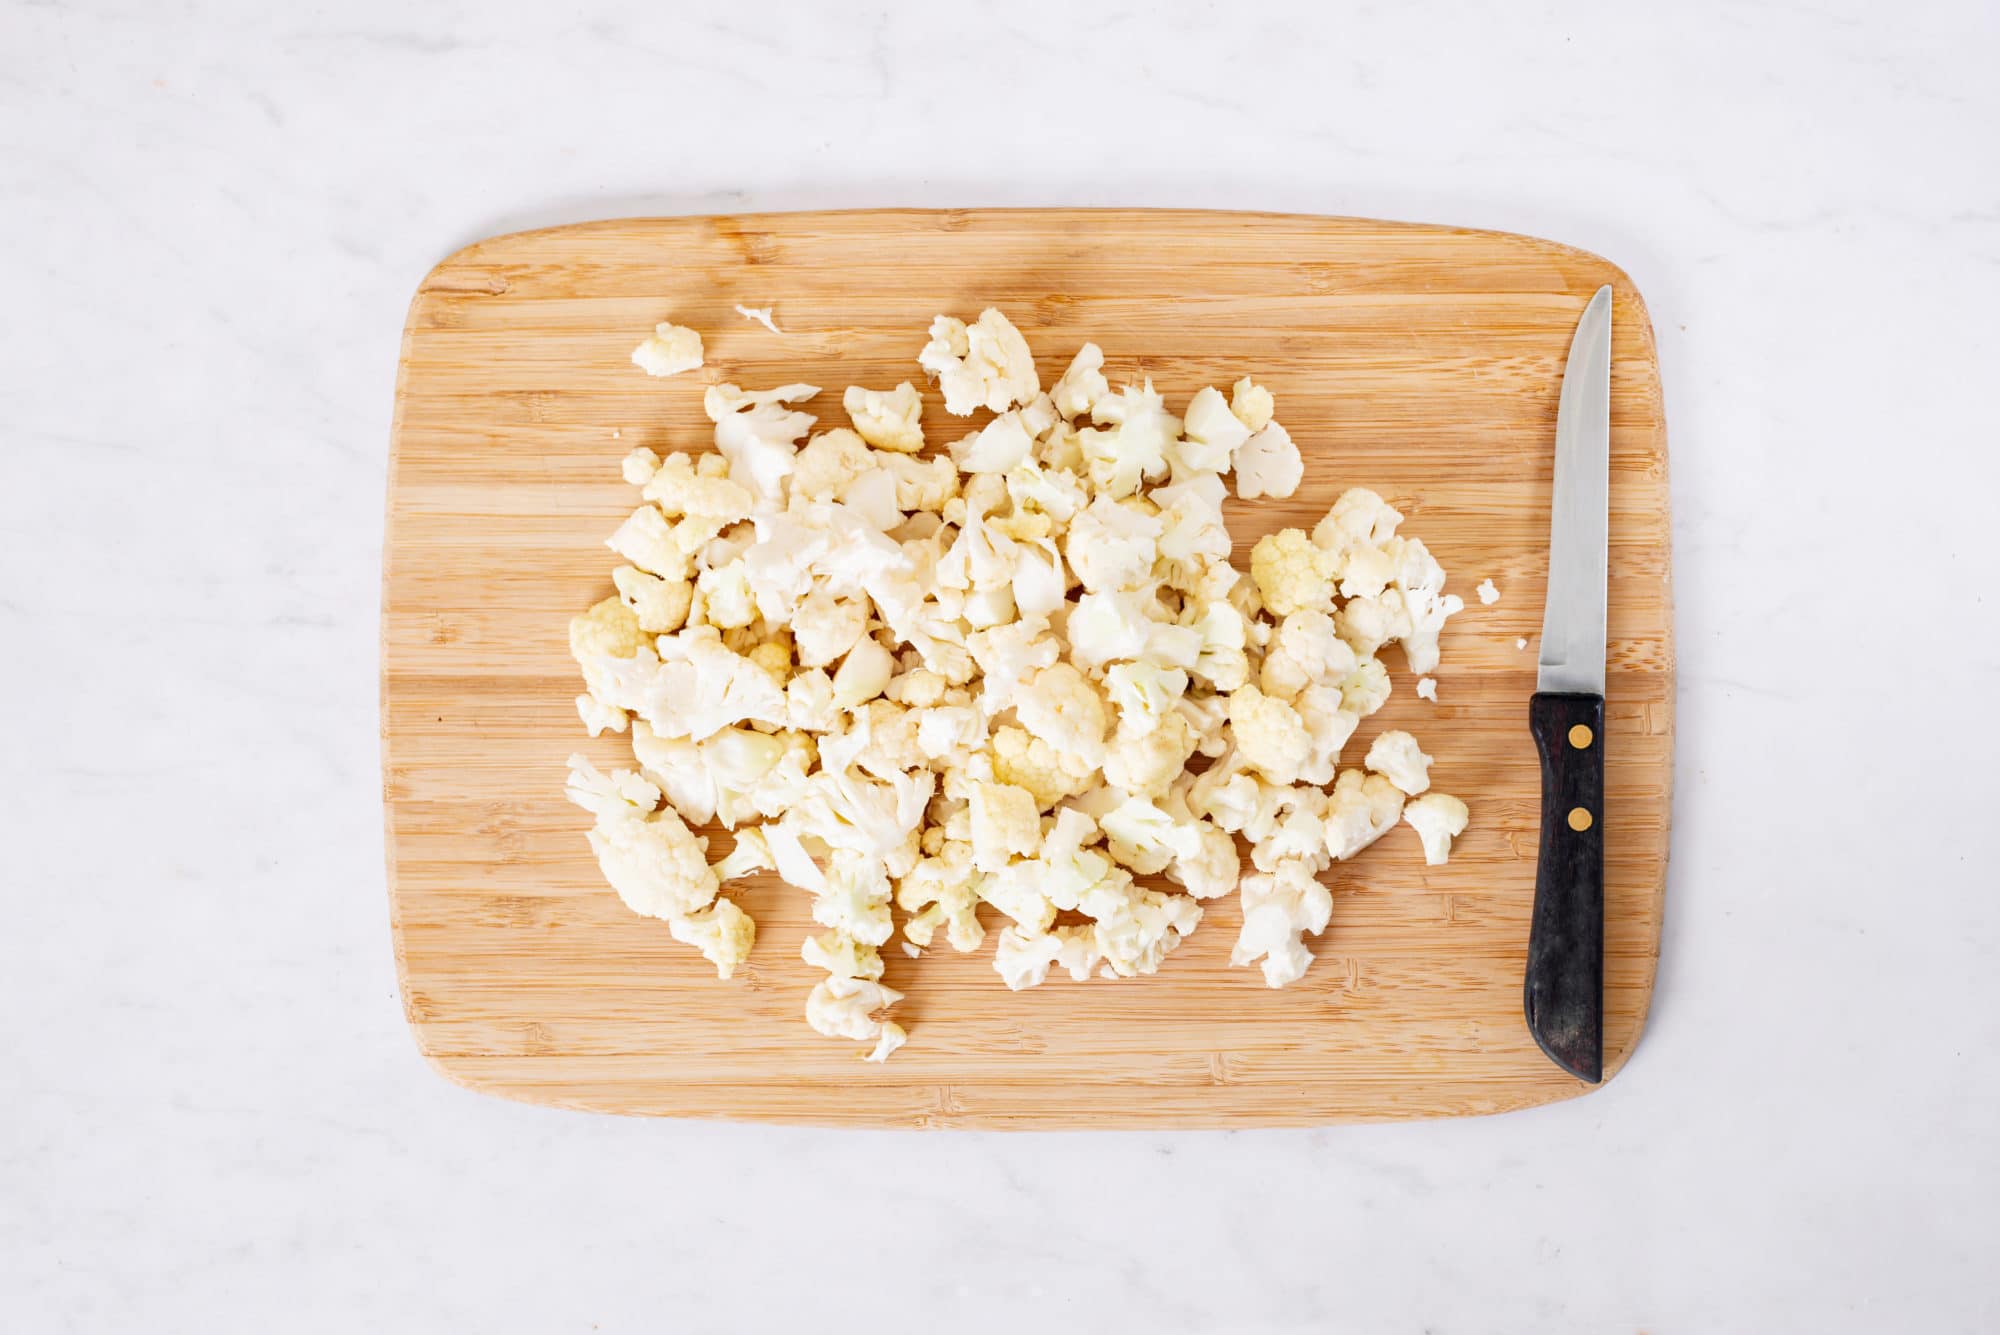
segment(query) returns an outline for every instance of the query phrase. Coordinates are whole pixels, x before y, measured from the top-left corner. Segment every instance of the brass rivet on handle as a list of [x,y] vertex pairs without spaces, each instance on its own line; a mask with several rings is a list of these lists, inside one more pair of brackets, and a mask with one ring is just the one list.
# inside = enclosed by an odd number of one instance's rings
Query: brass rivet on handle
[[1575,807],[1568,812],[1567,822],[1572,830],[1579,832],[1587,831],[1594,821],[1590,812],[1582,807]]
[[1572,747],[1579,750],[1589,748],[1594,738],[1593,730],[1587,725],[1579,723],[1571,728],[1568,733],[1568,739]]

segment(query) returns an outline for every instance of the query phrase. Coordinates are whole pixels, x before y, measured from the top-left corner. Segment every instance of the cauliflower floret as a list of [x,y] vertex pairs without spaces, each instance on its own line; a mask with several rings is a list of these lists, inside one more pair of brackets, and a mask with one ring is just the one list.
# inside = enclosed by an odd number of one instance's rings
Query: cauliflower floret
[[1150,799],[1142,796],[1125,797],[1097,821],[1106,836],[1108,850],[1113,858],[1139,875],[1158,874],[1176,857],[1194,857],[1200,854],[1200,836],[1191,823],[1184,823]]
[[962,473],[1007,473],[1029,459],[1034,443],[1033,436],[1024,425],[1019,410],[1013,410],[996,417],[979,431],[968,434],[949,446],[950,457]]
[[1189,723],[1197,738],[1197,748],[1202,755],[1211,758],[1219,757],[1229,748],[1227,695],[1197,692],[1183,697],[1176,702],[1176,708]]
[[1482,580],[1475,589],[1481,605],[1491,605],[1497,603],[1500,599],[1500,593],[1492,579],[1489,577]]
[[1463,832],[1470,820],[1467,805],[1457,798],[1441,793],[1431,792],[1405,804],[1402,818],[1416,830],[1422,843],[1427,865],[1441,865],[1448,861],[1452,840]]
[[841,658],[851,650],[867,630],[869,609],[865,599],[844,599],[816,590],[799,601],[790,624],[796,644],[799,665],[807,667],[823,667]]
[[1068,663],[1056,662],[1039,670],[1011,695],[1017,717],[1028,731],[1065,754],[1077,757],[1094,767],[1103,757],[1106,722],[1104,702],[1094,685],[1076,668]]
[[1102,765],[1106,783],[1136,795],[1157,796],[1164,793],[1181,773],[1200,741],[1199,734],[1179,712],[1167,712],[1151,730],[1133,733],[1121,731],[1108,750]]
[[983,900],[1029,932],[1045,932],[1053,923],[1057,909],[1043,892],[1046,881],[1044,866],[1037,860],[1024,860],[1008,863],[987,876],[981,892]]
[[1416,693],[1419,697],[1435,703],[1438,698],[1438,684],[1435,678],[1427,676],[1419,678],[1416,688]]
[[1378,711],[1387,701],[1391,692],[1391,682],[1386,668],[1379,660],[1365,656],[1358,661],[1355,670],[1340,683],[1343,708],[1359,717],[1368,717]]
[[1312,534],[1313,543],[1334,556],[1343,556],[1357,547],[1381,547],[1393,538],[1403,516],[1372,490],[1357,487],[1343,491],[1327,514],[1315,527]]
[[1100,492],[1118,499],[1135,494],[1143,480],[1156,480],[1167,472],[1167,452],[1180,436],[1182,421],[1166,411],[1163,397],[1155,391],[1149,378],[1140,386],[1127,386],[1119,395],[1102,397],[1093,405],[1091,417],[1100,426],[1113,426],[1114,430],[1092,430],[1082,433],[1081,442],[1089,474]]
[[648,447],[641,446],[633,449],[621,461],[621,475],[628,484],[641,487],[652,478],[660,466],[661,461],[657,453]]
[[1207,387],[1198,392],[1189,403],[1184,420],[1184,439],[1172,452],[1177,468],[1221,473],[1230,470],[1233,453],[1251,436],[1251,430],[1233,413],[1218,389]]
[[758,618],[759,610],[748,567],[744,561],[738,560],[725,565],[702,571],[694,582],[694,589],[699,598],[700,620],[707,625],[722,630],[747,628]]
[[1396,558],[1382,547],[1358,546],[1348,550],[1340,562],[1341,579],[1339,592],[1343,598],[1375,598],[1382,594],[1396,573]]
[[837,427],[813,436],[797,453],[794,460],[790,495],[794,498],[822,502],[834,501],[861,476],[875,468],[877,458],[858,434],[848,428]]
[[684,547],[677,537],[675,528],[655,506],[648,504],[637,508],[606,541],[605,545],[638,568],[668,580],[686,580],[691,572],[691,550]]
[[1237,689],[1248,680],[1247,632],[1243,615],[1227,600],[1215,600],[1190,608],[1193,619],[1189,622],[1201,635],[1201,647],[1192,671],[1217,691],[1225,692]]
[[1167,869],[1166,876],[1183,886],[1193,898],[1203,900],[1223,896],[1236,889],[1241,868],[1235,842],[1227,832],[1206,820],[1194,820],[1190,826],[1198,836],[1178,853]]
[[1422,752],[1413,735],[1399,729],[1382,732],[1371,745],[1364,759],[1365,768],[1385,777],[1404,793],[1416,797],[1429,787],[1428,770],[1433,758]]
[[656,325],[654,333],[635,348],[631,356],[631,361],[652,376],[663,377],[698,368],[703,364],[703,345],[699,333],[693,329],[667,322],[661,322]]
[[1404,802],[1404,794],[1383,776],[1349,769],[1340,773],[1331,792],[1325,827],[1328,852],[1337,860],[1347,860],[1374,842],[1398,821]]
[[602,599],[585,612],[572,618],[568,630],[571,655],[584,667],[587,679],[594,661],[602,657],[625,659],[637,655],[648,639],[637,617],[616,597]]
[[1017,329],[997,308],[987,308],[971,326],[950,316],[938,315],[930,328],[930,340],[919,354],[919,365],[938,379],[949,414],[966,417],[982,406],[998,414],[1017,404],[1032,401],[1041,389],[1030,349]]
[[828,1037],[840,1037],[860,1041],[879,1040],[891,1025],[871,1018],[872,1013],[892,1006],[902,999],[902,993],[876,982],[864,979],[830,977],[813,986],[806,1005],[806,1020],[816,1032]]
[[671,919],[669,923],[670,933],[676,941],[696,947],[705,959],[715,965],[718,977],[725,980],[732,977],[736,967],[746,959],[755,942],[755,922],[732,901],[718,898],[708,907],[688,916]]
[[654,634],[671,633],[685,625],[692,601],[695,586],[688,580],[668,580],[627,565],[613,570],[613,581],[622,602],[634,614],[641,630]]
[[1252,551],[1252,576],[1264,607],[1275,616],[1282,617],[1301,611],[1329,612],[1332,608],[1333,583],[1327,561],[1302,529],[1287,528],[1260,538]]
[[884,966],[876,946],[864,943],[838,930],[830,930],[806,939],[802,944],[800,954],[803,961],[838,978],[875,980],[882,976]]
[[1029,679],[1057,662],[1061,646],[1041,622],[1019,622],[978,630],[966,636],[966,648],[984,675],[980,704],[990,717],[1011,706]]
[[1345,708],[1343,694],[1338,681],[1322,680],[1300,692],[1291,703],[1298,712],[1310,738],[1308,755],[1300,770],[1301,780],[1307,783],[1322,785],[1333,781],[1340,752],[1358,726],[1360,716]]
[[1117,876],[1102,883],[1084,900],[1083,911],[1094,919],[1093,943],[1114,975],[1128,977],[1156,972],[1164,959],[1199,922],[1204,910],[1191,896],[1141,889],[1131,884],[1129,877]]
[[1279,499],[1288,498],[1295,493],[1303,477],[1303,463],[1301,455],[1285,428],[1275,422],[1271,422],[1246,440],[1235,450],[1233,458],[1237,498],[1247,500],[1267,496]]
[[818,393],[817,387],[798,383],[750,395],[730,383],[711,386],[704,394],[704,409],[715,425],[714,439],[718,450],[727,463],[730,478],[750,491],[759,505],[775,508],[783,505],[783,484],[792,471],[797,442],[818,420],[812,415],[784,407],[786,403],[810,399]]
[[943,456],[919,457],[908,455],[886,455],[876,460],[895,480],[897,506],[904,511],[940,511],[960,493],[959,474],[951,459]]
[[887,698],[911,707],[924,708],[940,705],[945,701],[948,684],[942,676],[920,666],[901,673],[891,679],[885,691]]
[[1044,932],[1031,932],[1011,925],[1001,930],[996,947],[994,966],[1010,990],[1020,990],[1044,983],[1052,965],[1061,964],[1078,982],[1087,979],[1098,958],[1093,929],[1080,926],[1060,927]]
[[1309,757],[1310,739],[1302,719],[1288,702],[1264,694],[1256,685],[1246,685],[1230,695],[1229,711],[1232,734],[1241,758],[1273,784],[1289,785],[1298,781],[1300,768]]
[[941,839],[937,852],[923,859],[899,882],[895,901],[909,916],[902,927],[905,938],[923,948],[931,945],[937,925],[944,924],[953,950],[966,953],[979,947],[985,935],[975,911],[987,878],[972,866],[972,848],[968,842]]
[[1274,400],[1270,392],[1247,376],[1238,380],[1233,386],[1230,406],[1233,414],[1252,432],[1260,431],[1270,424],[1274,411]]
[[1383,645],[1410,634],[1411,624],[1400,590],[1388,589],[1378,596],[1349,598],[1336,615],[1336,626],[1341,638],[1365,661]]
[[1258,871],[1270,872],[1284,862],[1298,862],[1317,873],[1332,860],[1326,845],[1326,822],[1331,802],[1325,790],[1310,785],[1276,789],[1265,794],[1263,808],[1245,834],[1253,840],[1252,861]]
[[893,655],[874,638],[864,635],[842,659],[831,680],[834,707],[849,710],[881,694],[892,677],[895,666]]
[[1231,965],[1244,966],[1262,959],[1262,971],[1268,987],[1282,987],[1302,977],[1313,957],[1300,938],[1300,934],[1318,936],[1331,918],[1331,894],[1307,866],[1297,863],[1284,863],[1271,872],[1243,877],[1240,897],[1244,921],[1231,956]]
[[1259,685],[1266,694],[1290,701],[1314,683],[1330,678],[1336,684],[1346,679],[1357,667],[1354,652],[1338,638],[1333,618],[1322,611],[1298,611],[1285,616],[1277,628],[1263,661]]
[[974,866],[982,871],[995,872],[1004,868],[1012,854],[1031,858],[1039,848],[1041,836],[1038,807],[1034,795],[1024,788],[1004,783],[974,782],[969,789],[970,832]]
[[[687,453],[675,452],[661,462],[644,486],[642,496],[669,517],[702,516],[714,523],[717,530],[751,515],[754,499],[749,490],[726,477],[703,474]],[[703,455],[703,463],[720,456]],[[700,545],[683,542],[683,547],[688,549]]]
[[873,948],[888,940],[893,928],[889,908],[892,893],[889,878],[882,864],[867,854],[849,849],[836,850],[825,873],[824,887],[815,897],[812,909],[813,920]]
[[876,391],[857,386],[849,386],[843,394],[843,406],[850,416],[855,430],[870,446],[903,454],[916,454],[922,449],[924,442],[920,420],[922,408],[921,395],[910,382],[904,381],[890,391]]
[[1109,385],[1101,370],[1104,360],[1102,350],[1095,343],[1085,342],[1050,392],[1053,404],[1064,419],[1073,420],[1090,412],[1098,400],[1109,393]]
[[1017,727],[1004,726],[994,731],[991,740],[992,767],[996,778],[1005,783],[1025,789],[1031,793],[1038,808],[1045,809],[1089,789],[1097,773],[1096,767],[1077,756],[1064,753],[1049,743]]
[[1139,587],[1150,582],[1162,529],[1160,517],[1101,495],[1071,521],[1063,549],[1070,568],[1089,592],[1105,592]]
[[804,731],[825,732],[837,726],[839,712],[835,704],[833,681],[822,669],[810,669],[793,676],[786,684],[786,726]]
[[1394,587],[1400,592],[1409,617],[1409,630],[1400,638],[1410,670],[1418,674],[1427,674],[1436,668],[1439,657],[1439,635],[1447,619],[1463,610],[1463,601],[1456,595],[1443,594],[1446,574],[1421,541],[1412,538],[1394,540],[1393,549],[1399,560]]
[[580,717],[590,736],[596,737],[607,731],[618,733],[624,732],[628,723],[628,717],[624,711],[604,704],[586,693],[575,697],[574,703]]
[[632,771],[616,771],[607,777],[579,754],[569,758],[568,798],[597,818],[588,838],[605,876],[627,907],[640,915],[671,920],[693,914],[714,901],[720,883],[705,857],[706,841],[694,835],[671,806],[654,810],[661,797],[659,790]]

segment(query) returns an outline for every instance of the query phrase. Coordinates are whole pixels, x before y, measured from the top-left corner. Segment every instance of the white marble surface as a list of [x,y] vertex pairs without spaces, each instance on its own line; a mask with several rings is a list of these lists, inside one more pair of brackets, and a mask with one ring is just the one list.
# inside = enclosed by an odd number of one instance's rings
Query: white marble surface
[[[1968,1331],[2000,1328],[1991,1252],[2000,1237],[2000,912],[1990,860],[1999,652],[1994,310],[2000,309],[2000,12],[1989,3],[1624,6],[1281,6],[914,5],[825,16],[804,6],[12,3],[0,12],[0,672],[9,776],[0,817],[0,1326],[12,1331],[710,1331],[842,1327],[1163,1331]],[[514,1106],[460,1092],[426,1070],[402,1028],[388,953],[376,767],[376,610],[385,445],[399,326],[414,283],[437,258],[483,233],[627,213],[846,204],[1170,204],[1353,213],[1521,229],[1597,249],[1633,273],[1657,320],[1672,435],[1681,674],[1678,792],[1668,928],[1651,1031],[1625,1074],[1590,1099],[1490,1120],[1292,1133],[997,1136],[854,1134],[616,1120]]]

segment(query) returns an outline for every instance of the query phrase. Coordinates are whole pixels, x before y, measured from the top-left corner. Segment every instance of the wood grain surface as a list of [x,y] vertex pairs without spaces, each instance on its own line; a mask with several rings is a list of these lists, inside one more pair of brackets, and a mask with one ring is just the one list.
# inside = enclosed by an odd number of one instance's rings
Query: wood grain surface
[[[1615,1074],[1638,1041],[1655,975],[1668,840],[1674,692],[1665,429],[1653,336],[1642,299],[1622,272],[1589,253],[1517,235],[1341,219],[1186,212],[1027,211],[828,213],[619,221],[507,236],[468,246],[426,277],[409,311],[396,399],[384,572],[382,704],[391,919],[405,1007],[422,1051],[452,1080],[511,1098],[616,1112],[908,1127],[1250,1126],[1487,1113],[1583,1093],[1539,1052],[1523,1024],[1521,995],[1541,806],[1527,716],[1546,573],[1553,430],[1561,371],[1575,321],[1599,284],[1614,285],[1606,847],[1606,1071]],[[1086,338],[1103,346],[1112,381],[1149,374],[1176,407],[1201,386],[1255,373],[1307,457],[1304,486],[1289,502],[1230,503],[1238,567],[1263,532],[1313,523],[1348,485],[1382,491],[1438,556],[1469,607],[1447,627],[1436,704],[1419,699],[1397,649],[1389,649],[1395,695],[1347,746],[1353,764],[1380,729],[1408,727],[1434,756],[1433,783],[1469,802],[1472,822],[1446,867],[1427,867],[1407,825],[1330,874],[1336,909],[1307,977],[1283,991],[1226,962],[1239,920],[1234,897],[1208,905],[1206,921],[1154,977],[1006,990],[982,952],[883,953],[912,1041],[882,1067],[805,1026],[807,898],[770,878],[737,884],[761,931],[749,965],[729,982],[607,889],[583,838],[588,818],[561,797],[567,754],[626,763],[626,737],[586,738],[571,703],[580,686],[565,647],[567,618],[611,591],[605,537],[636,501],[617,465],[629,448],[707,449],[704,383],[816,382],[822,425],[842,424],[840,388],[922,379],[914,362],[931,315],[1001,306],[1027,335],[1047,385]],[[697,373],[654,381],[627,360],[638,340],[666,316],[703,332],[708,364]],[[930,392],[925,431],[935,447],[967,430]],[[736,315],[735,304],[774,306],[782,337]],[[1490,576],[1503,596],[1489,608],[1472,591]]]

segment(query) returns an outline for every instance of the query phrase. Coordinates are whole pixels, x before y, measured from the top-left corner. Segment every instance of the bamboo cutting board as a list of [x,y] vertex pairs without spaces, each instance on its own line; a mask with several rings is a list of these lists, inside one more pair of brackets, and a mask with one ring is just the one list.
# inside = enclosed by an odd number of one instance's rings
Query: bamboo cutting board
[[[1624,274],[1594,255],[1516,235],[1338,219],[1186,212],[1027,211],[802,214],[616,221],[496,238],[458,252],[425,278],[408,314],[395,411],[384,582],[383,735],[392,923],[405,1007],[423,1053],[467,1087],[532,1101],[618,1112],[910,1127],[1245,1126],[1487,1113],[1583,1093],[1541,1055],[1522,1022],[1521,990],[1537,849],[1539,774],[1526,720],[1545,585],[1554,416],[1571,330],[1598,285],[1615,286],[1606,840],[1606,1072],[1617,1072],[1640,1035],[1656,968],[1668,834],[1673,726],[1667,459],[1657,361],[1645,304]],[[568,617],[611,592],[605,537],[636,502],[617,465],[630,448],[706,449],[703,384],[816,382],[822,427],[841,424],[840,388],[922,379],[914,361],[933,313],[972,316],[993,303],[1027,335],[1047,385],[1086,338],[1102,345],[1112,381],[1149,374],[1177,408],[1198,388],[1255,373],[1307,457],[1304,486],[1291,501],[1231,504],[1239,568],[1261,533],[1314,523],[1346,486],[1372,486],[1403,510],[1469,604],[1445,633],[1437,704],[1419,699],[1397,649],[1386,650],[1396,694],[1347,746],[1352,764],[1381,729],[1406,726],[1435,757],[1433,783],[1469,802],[1472,822],[1446,867],[1428,868],[1407,825],[1331,873],[1336,911],[1305,979],[1277,992],[1226,960],[1239,920],[1234,898],[1209,903],[1202,928],[1152,977],[1006,990],[982,952],[883,953],[912,1041],[883,1067],[805,1026],[807,898],[771,879],[736,883],[761,932],[749,965],[729,982],[606,888],[561,790],[569,752],[629,764],[625,737],[585,738],[571,703],[580,687],[565,648]],[[703,332],[707,366],[657,381],[629,365],[630,348],[666,316]],[[936,447],[969,429],[929,393],[924,427]],[[775,307],[782,337],[736,315],[736,304]],[[1489,608],[1472,591],[1489,576],[1503,596]]]

